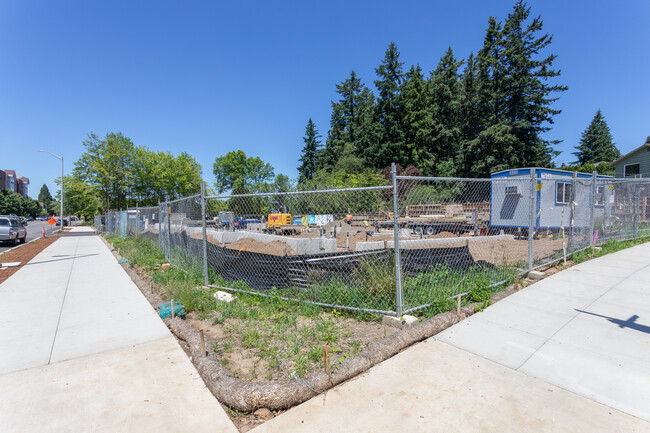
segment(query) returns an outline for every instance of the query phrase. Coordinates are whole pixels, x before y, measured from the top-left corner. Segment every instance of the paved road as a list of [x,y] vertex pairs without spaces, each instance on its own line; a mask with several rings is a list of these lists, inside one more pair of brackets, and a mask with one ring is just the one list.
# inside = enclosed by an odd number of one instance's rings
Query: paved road
[[[38,238],[42,236],[42,230],[44,226],[45,232],[46,236],[50,236],[53,232],[58,226],[51,227],[47,222],[43,221],[29,221],[27,228],[27,237],[26,241],[28,242],[31,240]],[[0,243],[0,253],[8,249],[13,247],[13,245],[2,243]]]

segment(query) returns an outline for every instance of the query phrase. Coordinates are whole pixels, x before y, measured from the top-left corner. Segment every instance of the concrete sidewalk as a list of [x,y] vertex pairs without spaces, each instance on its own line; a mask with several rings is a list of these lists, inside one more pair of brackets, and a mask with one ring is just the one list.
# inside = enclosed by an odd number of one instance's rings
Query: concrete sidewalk
[[650,272],[650,244],[645,244],[581,264],[536,283],[418,345],[414,346],[373,368],[361,376],[307,402],[254,429],[254,433],[273,432],[426,432],[449,431],[478,432],[650,432]]
[[[126,431],[141,432],[237,432],[219,403],[209,392],[180,346],[102,241],[97,236],[66,236],[53,243],[0,286],[0,298],[3,313],[0,317],[0,428],[3,432],[61,432],[65,431],[122,432]],[[90,228],[76,228],[72,231],[81,234]]]

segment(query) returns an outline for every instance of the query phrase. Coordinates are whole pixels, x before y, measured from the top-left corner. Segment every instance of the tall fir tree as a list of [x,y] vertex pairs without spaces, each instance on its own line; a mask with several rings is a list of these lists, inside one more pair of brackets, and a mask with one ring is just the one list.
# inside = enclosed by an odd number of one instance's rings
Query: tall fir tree
[[368,161],[373,169],[382,168],[394,161],[401,162],[404,142],[404,132],[402,126],[403,113],[400,89],[404,76],[402,67],[404,63],[399,61],[400,54],[395,43],[390,42],[380,66],[375,69],[378,79],[374,81],[378,94],[376,106],[376,118],[378,123],[379,133],[378,142],[372,144],[368,152]]
[[478,109],[484,124],[476,139],[468,143],[474,162],[470,171],[473,176],[487,176],[492,172],[514,167],[531,166],[549,166],[553,155],[552,142],[545,140],[541,135],[550,129],[554,116],[561,111],[550,107],[558,99],[555,94],[566,90],[567,86],[547,84],[548,80],[559,76],[560,72],[551,68],[556,56],[552,54],[539,59],[539,53],[551,43],[552,38],[549,34],[538,35],[542,30],[542,19],[538,17],[529,22],[530,8],[520,0],[515,5],[502,27],[494,17],[490,18],[483,46],[477,57],[478,67]]
[[431,147],[432,123],[431,112],[429,108],[429,100],[427,92],[427,82],[422,73],[422,67],[413,65],[409,70],[401,87],[403,117],[404,145],[400,157],[400,164],[404,166],[414,165],[422,172],[431,173],[434,168],[433,164],[434,158],[430,151]]
[[615,145],[609,128],[600,109],[599,109],[590,123],[581,136],[580,145],[575,147],[578,151],[573,153],[577,158],[576,164],[583,165],[588,163],[597,164],[600,162],[610,162],[620,157],[620,152]]
[[429,83],[430,104],[433,122],[433,128],[432,147],[429,152],[434,155],[435,161],[435,175],[452,176],[456,174],[455,161],[459,149],[458,145],[461,137],[461,125],[459,92],[460,88],[459,83],[458,70],[462,62],[456,59],[450,46],[441,59],[436,69],[432,71]]
[[298,183],[304,183],[307,181],[312,179],[316,173],[318,165],[318,159],[320,155],[321,145],[319,138],[321,137],[316,128],[311,118],[309,118],[306,128],[305,136],[303,138],[305,145],[303,148],[300,160],[302,163],[298,169],[299,173]]
[[319,159],[318,169],[343,170],[350,172],[361,172],[365,166],[365,162],[363,158],[364,148],[371,139],[368,123],[368,118],[372,113],[374,105],[374,97],[353,70],[349,78],[336,86],[336,91],[342,98],[338,101],[332,101],[332,113],[330,123],[330,129],[322,155]]
[[547,166],[551,164],[552,143],[542,138],[542,134],[550,129],[549,125],[553,123],[553,117],[561,111],[550,107],[557,100],[556,93],[567,90],[567,86],[546,84],[548,80],[560,75],[560,71],[552,69],[552,65],[557,56],[553,54],[538,59],[540,53],[552,42],[552,35],[542,33],[543,23],[540,16],[534,18],[529,23],[530,9],[523,1],[519,0],[504,23],[502,35],[503,50],[502,57],[503,70],[507,72],[504,77],[504,86],[506,90],[506,98],[504,102],[504,113],[506,121],[512,128],[512,132],[519,144],[512,155],[513,166]]
[[459,108],[461,120],[461,135],[457,160],[458,170],[458,174],[464,177],[469,177],[473,174],[471,170],[476,161],[476,156],[473,147],[475,141],[481,130],[482,124],[479,105],[479,79],[478,66],[473,53],[469,54],[465,68],[460,79],[460,85]]

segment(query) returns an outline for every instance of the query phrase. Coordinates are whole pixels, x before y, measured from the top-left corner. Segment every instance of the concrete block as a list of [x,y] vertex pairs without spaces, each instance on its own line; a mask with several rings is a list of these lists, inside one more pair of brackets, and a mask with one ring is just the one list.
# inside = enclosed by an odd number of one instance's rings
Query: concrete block
[[418,321],[418,318],[413,316],[408,315],[404,315],[400,317],[390,316],[383,316],[382,323],[384,326],[388,326],[400,329],[410,326]]
[[546,277],[546,275],[544,272],[538,271],[530,271],[528,274],[527,278],[531,280],[540,280]]
[[20,262],[9,262],[5,263],[0,263],[0,268],[5,268],[16,267],[20,265],[22,263]]
[[218,291],[214,293],[214,297],[219,301],[229,303],[237,299],[236,297],[226,292],[220,291]]

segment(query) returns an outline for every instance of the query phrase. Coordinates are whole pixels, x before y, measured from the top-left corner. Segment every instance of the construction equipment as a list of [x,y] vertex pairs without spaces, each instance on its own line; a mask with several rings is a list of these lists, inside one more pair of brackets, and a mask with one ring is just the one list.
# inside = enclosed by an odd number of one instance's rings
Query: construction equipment
[[300,224],[293,224],[293,219],[291,214],[278,212],[279,213],[273,213],[268,215],[267,224],[267,232],[274,232],[279,235],[285,234],[297,234],[301,232],[304,228],[304,226]]

